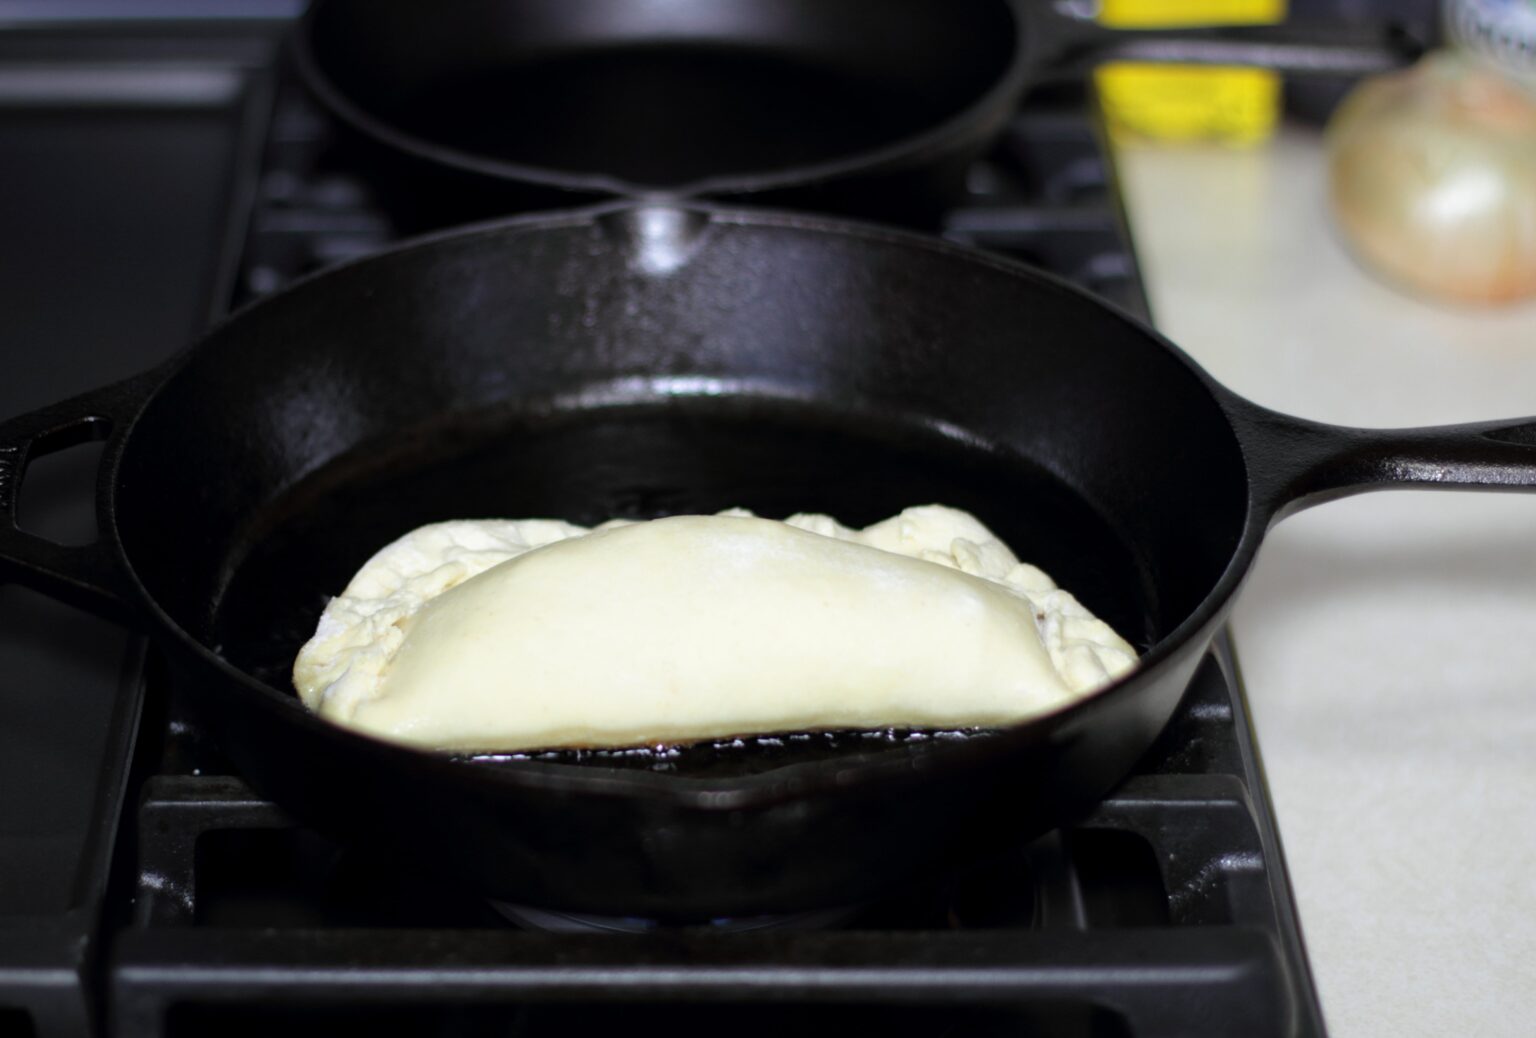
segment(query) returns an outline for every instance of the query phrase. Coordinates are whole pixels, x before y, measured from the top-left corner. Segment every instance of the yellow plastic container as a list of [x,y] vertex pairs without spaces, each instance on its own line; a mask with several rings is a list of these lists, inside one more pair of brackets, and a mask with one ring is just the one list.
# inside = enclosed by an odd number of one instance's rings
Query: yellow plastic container
[[[1173,142],[1206,141],[1241,147],[1263,142],[1273,133],[1282,109],[1281,77],[1273,71],[1253,68],[1116,62],[1099,67],[1094,79],[1112,134]],[[1098,20],[1105,26],[1128,30],[1230,25],[1274,24],[1285,20],[1286,0],[1102,0]]]

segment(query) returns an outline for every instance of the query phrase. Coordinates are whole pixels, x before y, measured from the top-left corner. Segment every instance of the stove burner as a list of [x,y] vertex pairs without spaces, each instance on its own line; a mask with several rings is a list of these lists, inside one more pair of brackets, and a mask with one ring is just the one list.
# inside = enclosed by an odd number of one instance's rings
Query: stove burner
[[[492,900],[490,904],[507,920],[526,930],[560,934],[593,933],[642,934],[672,931],[683,927],[643,918],[565,912]],[[693,927],[715,933],[730,934],[774,930],[818,930],[840,926],[857,915],[861,907],[857,905],[766,916],[713,919]]]
[[[645,918],[572,912],[487,899],[489,904],[505,919],[528,931],[562,934],[593,933],[628,934],[673,933],[687,930],[719,934],[740,934],[771,931],[882,930],[925,931],[1036,928],[1046,919],[1041,907],[1049,904],[1048,886],[1062,883],[1067,873],[1076,868],[1068,845],[1054,833],[1028,846],[1016,848],[943,876],[916,882],[907,887],[863,903],[756,917],[723,917],[685,926]],[[1111,881],[1087,880],[1086,888],[1103,892],[1115,886],[1132,893],[1128,900],[1144,899],[1130,868],[1119,868]],[[1159,888],[1150,895],[1154,900],[1162,895]]]

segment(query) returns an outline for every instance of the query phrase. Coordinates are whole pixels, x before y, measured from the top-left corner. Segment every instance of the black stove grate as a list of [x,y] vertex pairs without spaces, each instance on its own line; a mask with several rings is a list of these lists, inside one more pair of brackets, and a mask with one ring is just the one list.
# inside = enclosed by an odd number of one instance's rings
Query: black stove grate
[[[943,234],[952,240],[985,248],[1041,267],[1077,283],[1143,319],[1151,318],[1099,124],[1087,115],[1080,88],[1056,88],[1039,91],[1010,124],[995,149],[969,171],[967,199],[945,216]],[[325,118],[294,85],[280,91],[272,119],[258,195],[234,300],[236,307],[279,288],[301,275],[376,250],[398,238],[397,229],[344,149],[335,146]]]
[[546,933],[515,929],[486,901],[358,847],[341,847],[303,828],[230,776],[167,772],[148,778],[138,816],[139,862],[134,919],[114,936],[110,999],[117,1034],[326,1034],[386,1022],[427,1034],[550,1034],[612,1023],[663,1025],[678,1035],[715,1033],[727,1018],[735,1034],[781,1033],[784,1027],[878,1026],[886,1034],[1175,1036],[1216,1033],[1269,1036],[1321,1034],[1271,823],[1262,798],[1228,641],[1220,640],[1175,720],[1133,776],[1084,821],[954,875],[863,907],[837,928],[724,933],[702,926],[634,934]]

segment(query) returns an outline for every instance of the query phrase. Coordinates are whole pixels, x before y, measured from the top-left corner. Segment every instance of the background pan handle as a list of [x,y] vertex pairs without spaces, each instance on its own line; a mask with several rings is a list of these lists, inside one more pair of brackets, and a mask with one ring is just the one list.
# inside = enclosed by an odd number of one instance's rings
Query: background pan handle
[[[19,583],[96,614],[118,620],[130,617],[125,573],[118,555],[105,485],[105,474],[111,471],[127,429],[159,379],[148,372],[0,423],[0,582]],[[20,529],[17,520],[17,507],[27,467],[35,459],[91,441],[106,441],[96,491],[99,536],[92,545],[63,546]]]
[[1378,430],[1335,426],[1291,417],[1247,403],[1232,414],[1248,460],[1256,507],[1270,524],[1301,509],[1362,492],[1384,489],[1475,489],[1499,491],[1536,491],[1536,417],[1443,426]]
[[1046,76],[1081,75],[1103,62],[1116,61],[1265,67],[1293,75],[1361,76],[1394,70],[1412,62],[1422,53],[1425,43],[1386,33],[1377,26],[1362,26],[1344,18],[1270,25],[1136,29],[1106,27],[1096,21],[1098,4],[1073,0],[1026,2],[1015,5],[1023,20],[1030,63]]

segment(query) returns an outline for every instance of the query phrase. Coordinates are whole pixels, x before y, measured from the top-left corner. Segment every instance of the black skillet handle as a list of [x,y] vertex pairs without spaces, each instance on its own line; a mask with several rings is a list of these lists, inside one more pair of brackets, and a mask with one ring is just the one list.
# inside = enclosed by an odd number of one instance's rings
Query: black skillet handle
[[1016,7],[1023,19],[1029,60],[1039,78],[1081,75],[1103,62],[1120,61],[1263,67],[1294,75],[1362,76],[1393,70],[1413,62],[1433,41],[1418,41],[1376,25],[1362,25],[1339,20],[1317,23],[1290,22],[1273,25],[1155,29],[1108,28],[1094,19],[1099,5],[1091,0],[1056,0],[1048,2],[1024,1]]
[[23,531],[17,524],[17,506],[27,467],[32,460],[90,441],[107,441],[100,466],[103,473],[111,471],[127,428],[160,378],[149,372],[0,423],[0,583],[16,582],[96,614],[118,620],[130,617],[128,582],[117,556],[103,479],[97,481],[98,540],[83,546],[64,546]]
[[1513,491],[1536,491],[1536,417],[1444,426],[1378,430],[1334,426],[1291,417],[1245,402],[1229,409],[1248,462],[1256,510],[1271,524],[1301,509],[1362,492],[1386,489],[1431,489]]

